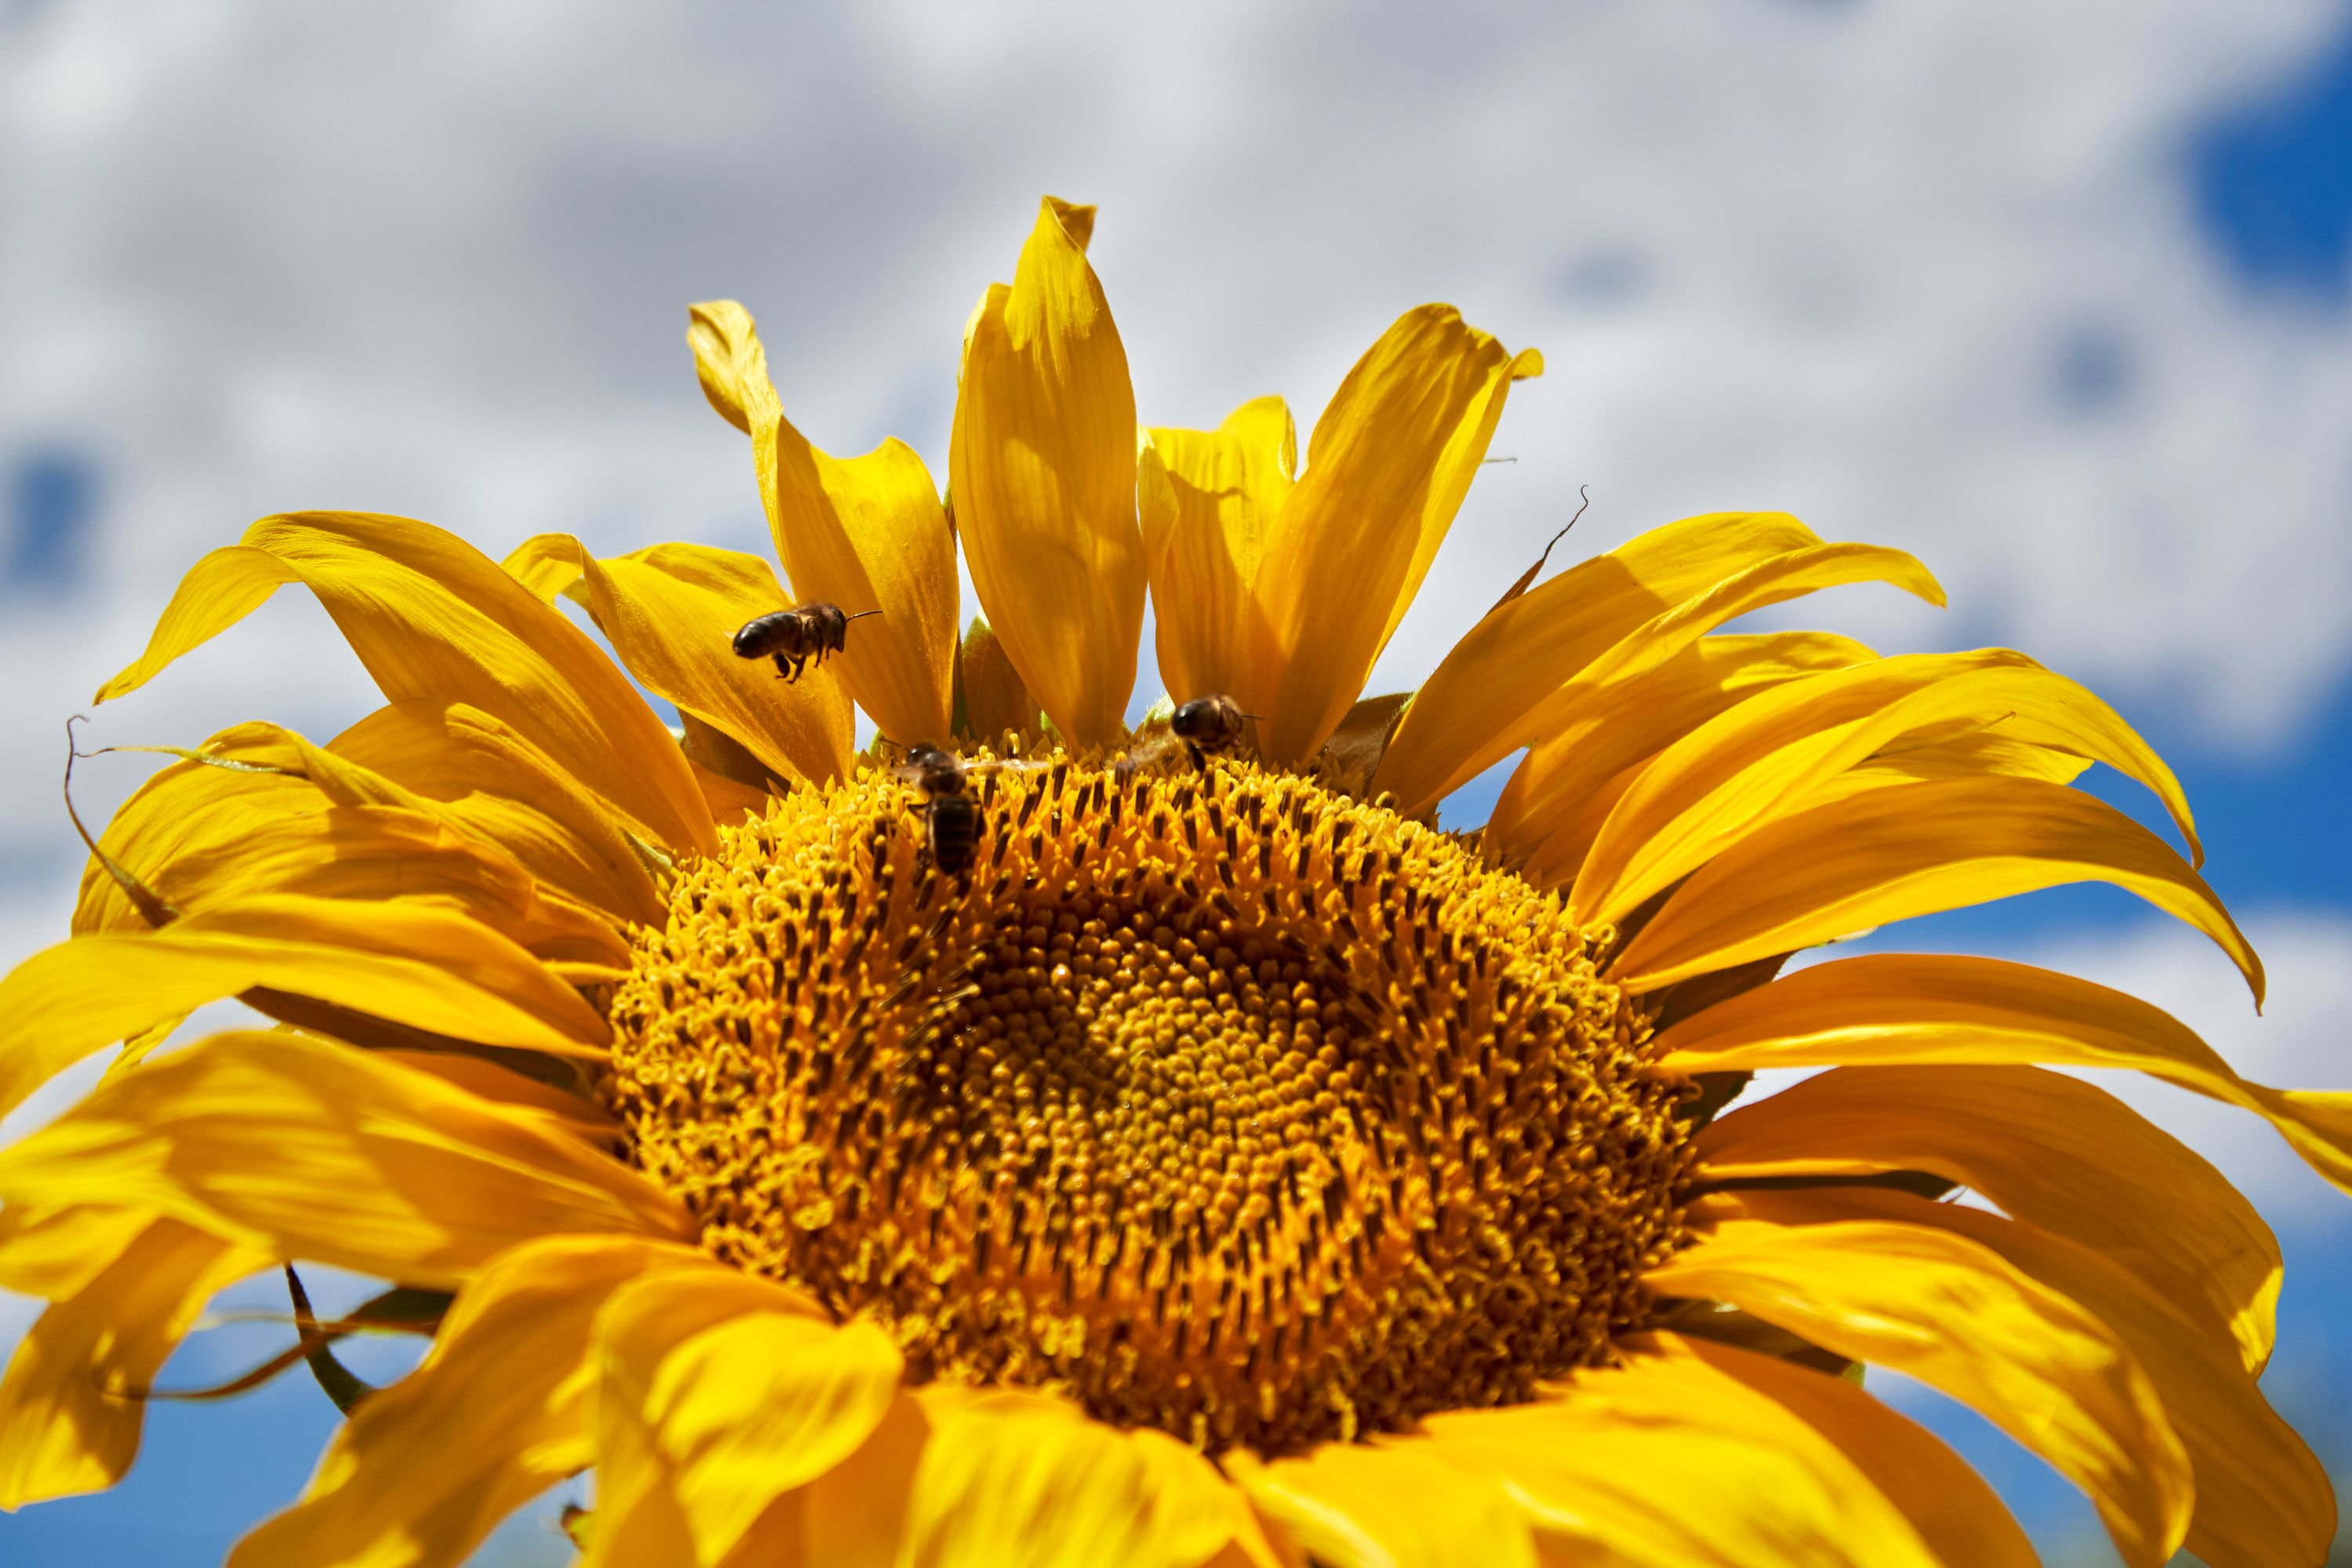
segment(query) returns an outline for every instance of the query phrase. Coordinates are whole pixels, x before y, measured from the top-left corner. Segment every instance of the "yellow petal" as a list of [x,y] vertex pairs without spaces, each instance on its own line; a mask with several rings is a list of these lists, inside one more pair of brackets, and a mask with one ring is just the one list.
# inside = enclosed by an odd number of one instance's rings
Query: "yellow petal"
[[[102,841],[119,866],[154,864],[157,837],[171,840],[173,854],[142,879],[182,913],[194,913],[265,895],[394,900],[459,910],[542,958],[611,966],[625,965],[628,950],[614,919],[554,887],[543,887],[515,855],[445,806],[276,725],[248,722],[215,736],[197,752],[178,752],[190,764],[252,783],[226,795],[173,768],[135,797]],[[85,928],[145,930],[146,921],[121,888],[110,888],[87,910]],[[310,795],[254,786],[271,773],[314,785]],[[176,812],[186,816],[157,834],[148,830],[157,816]],[[86,879],[85,895],[99,895],[100,882]]]
[[248,528],[242,545],[206,556],[184,579],[142,658],[100,689],[98,701],[122,696],[258,605],[277,583],[299,581],[312,588],[388,700],[465,702],[499,717],[578,778],[593,782],[648,841],[709,852],[717,842],[690,773],[661,723],[584,634],[463,541],[419,521],[365,514],[319,512],[267,518]]
[[1176,703],[1210,694],[1233,695],[1247,709],[1268,695],[1254,679],[1249,662],[1259,629],[1255,591],[1265,541],[1295,480],[1296,433],[1288,407],[1280,397],[1268,395],[1236,407],[1214,431],[1154,427],[1145,470],[1164,479],[1164,504],[1142,509],[1154,615],[1157,658],[1164,688]]
[[1101,289],[1084,255],[1094,210],[1045,198],[1010,287],[992,285],[968,327],[951,439],[950,479],[956,521],[976,593],[1013,665],[1066,738],[1077,746],[1108,746],[1124,734],[1123,715],[1133,680],[1147,578],[1137,510],[1137,428],[1126,357]]
[[647,1280],[617,1297],[601,1325],[601,1380],[596,1403],[599,1488],[596,1532],[583,1568],[671,1561],[717,1565],[733,1551],[774,1500],[835,1469],[865,1445],[894,1405],[903,1362],[890,1337],[868,1321],[837,1327],[807,1297],[747,1275],[715,1271]]
[[845,775],[853,748],[854,717],[830,661],[788,682],[767,659],[745,659],[734,654],[730,639],[746,622],[786,607],[786,597],[767,563],[749,554],[689,544],[661,544],[621,557],[598,560],[572,535],[548,533],[527,541],[512,556],[535,563],[526,570],[541,586],[558,582],[562,574],[536,563],[570,559],[577,567],[577,579],[557,586],[580,599],[629,671],[649,689],[739,741],[782,780],[828,780]]
[[838,460],[813,446],[782,416],[751,317],[733,300],[692,306],[688,337],[706,394],[722,415],[752,436],[757,478],[779,555],[798,603],[830,602],[851,613],[879,608],[881,616],[862,623],[837,661],[843,684],[887,735],[903,745],[948,740],[958,616],[955,544],[936,486],[919,456],[895,438],[860,458]]
[[133,1035],[155,1021],[257,987],[304,996],[455,1039],[566,1055],[601,1055],[609,1034],[594,1010],[527,953],[464,917],[430,908],[272,896],[186,917],[158,933],[79,937],[35,954],[0,982],[0,1111],[6,1110],[58,1071],[102,1045]]
[[847,1458],[796,1490],[782,1495],[754,1522],[726,1563],[726,1568],[898,1568],[908,1521],[913,1485],[932,1427],[924,1399],[903,1389],[893,1397],[873,1434]]
[[1147,1427],[1124,1431],[1094,1421],[1065,1400],[1005,1391],[932,1403],[932,1429],[913,1484],[903,1568],[1090,1568],[1113,1563],[1142,1568],[1199,1568],[1234,1536],[1241,1501],[1205,1460],[1172,1438]]
[[2282,1090],[2243,1080],[2198,1035],[2160,1009],[2126,994],[2057,973],[1999,960],[1946,955],[1879,954],[1817,964],[1699,1013],[1664,1031],[1657,1041],[1661,1069],[1685,1073],[1848,1064],[2041,1064],[2136,1069],[2267,1118],[2307,1163],[2336,1186],[2352,1193],[2352,1094]]
[[975,617],[966,631],[961,654],[964,710],[961,733],[972,742],[996,749],[1006,749],[1008,734],[1013,737],[1009,749],[1016,752],[1039,738],[1039,705],[1010,662],[995,635],[985,621]]
[[[1916,1529],[1864,1473],[1858,1458],[1735,1373],[1760,1357],[1717,1352],[1664,1335],[1622,1341],[1623,1366],[1580,1372],[1531,1405],[1433,1415],[1425,1424],[1434,1451],[1461,1470],[1499,1483],[1536,1531],[1549,1560],[1592,1561],[1652,1568],[1937,1568]],[[1694,1506],[1694,1478],[1703,1478],[1704,1505]],[[1847,1392],[1866,1406],[1875,1403],[1848,1385]],[[1965,1469],[1946,1451],[1949,1468]]]
[[1425,305],[1406,312],[1356,362],[1309,437],[1307,470],[1285,500],[1264,544],[1255,595],[1263,617],[1250,653],[1262,749],[1275,763],[1297,762],[1314,754],[1353,702],[1417,590],[1483,459],[1516,372],[1513,358],[1493,336],[1469,327],[1451,306]]
[[2100,879],[2124,888],[2210,936],[2240,967],[2259,1004],[2263,991],[2261,963],[2211,889],[2168,847],[2121,813],[2080,792],[2036,780],[1998,777],[1934,781],[1876,791],[1796,813],[1749,834],[1689,878],[1615,960],[1612,978],[1635,993],[1771,953],[1788,952],[1889,922],[2066,883]]
[[114,1262],[152,1222],[152,1215],[82,1204],[48,1209],[7,1208],[0,1211],[0,1289],[52,1301],[76,1294]]
[[1990,1487],[1958,1455],[1922,1426],[1863,1392],[1855,1384],[1768,1356],[1698,1341],[1657,1334],[1620,1341],[1629,1353],[1638,1354],[1653,1345],[1679,1349],[1784,1407],[1806,1429],[1834,1445],[1902,1512],[1941,1563],[1950,1568],[2037,1568],[2039,1561],[2021,1527]]
[[2078,1303],[2107,1326],[2147,1372],[2185,1447],[2195,1473],[2195,1509],[2185,1545],[2210,1568],[2271,1568],[2292,1563],[2319,1568],[2336,1533],[2336,1506],[2326,1472],[2291,1427],[2273,1412],[2227,1337],[2180,1311],[2164,1294],[2103,1253],[2036,1226],[1962,1205],[1931,1203],[1907,1194],[1830,1189],[1818,1192],[1756,1194],[1739,1199],[1742,1210],[1781,1224],[1839,1223],[1859,1218],[1937,1226],[1997,1253],[2015,1268]]
[[1488,827],[1486,841],[1498,855],[1523,862],[1520,874],[1544,887],[1570,880],[1617,800],[1660,752],[1716,716],[1780,686],[1873,659],[1876,654],[1853,639],[1816,632],[1706,636],[1646,674],[1618,684],[1586,706],[1549,745],[1559,753],[1548,787],[1564,807],[1532,825],[1517,808],[1526,775],[1515,773],[1505,793],[1513,795],[1513,811]]
[[268,1264],[267,1259],[169,1219],[147,1222],[110,1267],[45,1310],[19,1343],[0,1383],[0,1509],[109,1489],[126,1474],[139,1447],[147,1386],[217,1289]]
[[1325,788],[1360,798],[1369,798],[1370,780],[1396,727],[1412,700],[1412,693],[1397,692],[1365,698],[1354,703],[1314,758],[1307,771]]
[[526,1244],[497,1259],[460,1293],[424,1363],[412,1374],[369,1396],[337,1433],[300,1502],[248,1534],[230,1556],[231,1568],[433,1568],[461,1563],[498,1522],[524,1501],[589,1462],[593,1453],[583,1403],[593,1379],[590,1355],[593,1321],[616,1289],[664,1270],[711,1271],[707,1259],[686,1248],[623,1237],[560,1237]]
[[[215,885],[211,868],[238,856],[254,835],[277,831],[283,821],[319,814],[330,802],[309,780],[278,773],[240,771],[183,761],[161,770],[136,789],[99,836],[100,850],[173,907],[199,901]],[[113,931],[143,932],[154,928],[95,855],[86,863],[70,929],[77,934]]]
[[2128,1268],[2185,1310],[2204,1314],[2236,1341],[2248,1371],[2259,1373],[2273,1342],[2282,1265],[2275,1239],[2250,1203],[2213,1167],[2109,1094],[2072,1078],[2023,1066],[1846,1068],[1815,1077],[1717,1119],[1697,1135],[1703,1179],[1712,1182],[1913,1169],[1931,1172],[1976,1191],[2018,1218],[2095,1249]]
[[1732,1304],[1843,1356],[1900,1371],[1970,1405],[2083,1489],[2096,1504],[2129,1568],[2156,1568],[2178,1547],[2187,1528],[2192,1493],[2189,1461],[2145,1373],[2112,1332],[2087,1310],[2025,1274],[1986,1247],[1937,1228],[1877,1220],[1786,1226],[1742,1217],[1727,1197],[1712,1235],[1649,1271],[1645,1279],[1657,1293]]
[[1944,591],[1922,564],[1906,552],[1876,546],[1839,542],[1797,548],[1754,563],[1677,604],[1621,637],[1543,700],[1524,721],[1524,731],[1534,742],[1496,805],[1496,825],[1517,838],[1542,836],[1548,820],[1577,804],[1563,794],[1563,775],[1584,715],[1626,683],[1648,675],[1717,626],[1749,612],[1832,586],[1869,582],[1888,583],[1940,607]]
[[1225,1468],[1257,1509],[1318,1562],[1338,1568],[1534,1568],[1538,1559],[1528,1524],[1498,1475],[1486,1468],[1449,1462],[1444,1446],[1423,1441],[1397,1440],[1370,1445],[1323,1444],[1302,1457],[1261,1463],[1243,1450],[1224,1456]]
[[2007,649],[1962,654],[1909,656],[1875,661],[1779,689],[1717,717],[1669,747],[1617,806],[1592,847],[1570,896],[1570,908],[1582,924],[1613,923],[1745,833],[1805,805],[1808,791],[1909,736],[1953,724],[1985,725],[2012,742],[2065,746],[2149,784],[2169,805],[2193,850],[2197,845],[2187,805],[2168,768],[2114,711],[2087,690]]
[[690,1237],[694,1225],[676,1201],[634,1172],[526,1111],[508,1110],[444,1080],[340,1045],[281,1034],[221,1034],[158,1059],[99,1088],[54,1122],[0,1152],[0,1202],[39,1207],[71,1202],[100,1203],[166,1214],[273,1257],[307,1258],[422,1287],[459,1284],[503,1248],[548,1234],[579,1232]]
[[379,710],[330,742],[328,750],[445,806],[451,819],[510,852],[544,883],[564,890],[623,920],[658,923],[666,907],[643,855],[634,845],[609,805],[502,721],[465,704],[399,703]]
[[1398,795],[1407,815],[1418,813],[1537,736],[1527,721],[1555,690],[1616,643],[1656,616],[1746,567],[1822,542],[1795,519],[1775,513],[1722,513],[1687,519],[1647,531],[1611,552],[1584,561],[1550,581],[1496,606],[1450,651],[1423,687],[1420,709],[1400,731],[1377,783]]

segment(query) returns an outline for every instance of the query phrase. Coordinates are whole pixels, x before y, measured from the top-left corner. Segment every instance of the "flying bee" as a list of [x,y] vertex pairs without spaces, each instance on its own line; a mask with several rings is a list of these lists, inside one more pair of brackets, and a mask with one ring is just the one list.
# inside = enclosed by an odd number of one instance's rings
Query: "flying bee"
[[772,658],[781,676],[789,683],[796,681],[805,665],[812,661],[821,666],[827,655],[845,649],[846,623],[882,613],[878,608],[849,616],[832,603],[813,603],[761,616],[743,625],[732,637],[733,653],[743,658]]
[[1196,771],[1204,767],[1206,755],[1226,752],[1242,740],[1244,720],[1259,717],[1243,712],[1231,696],[1213,694],[1186,701],[1174,709],[1170,726],[1172,733],[1185,744],[1187,752]]
[[969,794],[969,771],[961,759],[940,748],[919,744],[908,753],[908,764],[898,770],[898,775],[914,784],[926,796],[922,807],[928,851],[940,871],[951,876],[966,875],[975,862],[986,825],[984,809]]

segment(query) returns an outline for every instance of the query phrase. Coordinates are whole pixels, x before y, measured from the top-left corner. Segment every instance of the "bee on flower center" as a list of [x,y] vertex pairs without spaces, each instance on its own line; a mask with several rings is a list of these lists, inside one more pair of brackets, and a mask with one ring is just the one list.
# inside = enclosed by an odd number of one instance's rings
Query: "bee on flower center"
[[934,864],[941,873],[959,877],[968,872],[975,860],[986,824],[984,809],[969,794],[969,769],[961,758],[937,747],[919,744],[909,752],[908,764],[898,770],[899,776],[917,785],[925,797],[922,806],[927,847]]

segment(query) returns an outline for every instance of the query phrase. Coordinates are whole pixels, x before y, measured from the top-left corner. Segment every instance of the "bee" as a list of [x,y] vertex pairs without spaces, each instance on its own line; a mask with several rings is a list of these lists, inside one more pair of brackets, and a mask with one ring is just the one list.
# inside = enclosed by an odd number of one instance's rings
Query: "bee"
[[1171,731],[1182,742],[1196,771],[1204,768],[1206,755],[1223,753],[1241,742],[1243,721],[1259,716],[1244,713],[1231,696],[1213,694],[1186,701],[1174,709],[1171,721]]
[[828,655],[845,649],[846,623],[882,612],[878,609],[846,616],[836,604],[813,603],[761,616],[743,625],[732,637],[732,649],[738,657],[748,658],[772,658],[781,676],[789,683],[796,681],[805,665],[812,661],[821,665]]
[[985,810],[968,793],[970,773],[961,757],[933,746],[917,745],[908,753],[908,763],[897,772],[921,790],[926,799],[922,807],[929,854],[940,872],[953,876],[966,875],[974,864],[986,826]]

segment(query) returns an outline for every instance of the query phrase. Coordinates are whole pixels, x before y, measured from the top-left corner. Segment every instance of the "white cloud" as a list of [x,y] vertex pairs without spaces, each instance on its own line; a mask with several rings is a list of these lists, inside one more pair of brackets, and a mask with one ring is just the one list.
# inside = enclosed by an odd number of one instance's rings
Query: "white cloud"
[[[1895,643],[2011,639],[2140,700],[2179,703],[2225,740],[2274,739],[2352,655],[2352,540],[2339,525],[2352,485],[2352,330],[2244,301],[2192,230],[2174,157],[2190,124],[2284,69],[2342,16],[2325,0],[1828,6],[1748,0],[1728,6],[1378,7],[1219,5],[1188,11],[898,4],[804,17],[714,6],[463,5],[302,14],[244,4],[32,5],[0,22],[0,181],[10,217],[0,259],[0,455],[34,439],[79,445],[105,466],[105,584],[93,600],[6,609],[5,845],[61,847],[44,734],[135,649],[181,569],[265,510],[333,504],[428,515],[495,549],[555,526],[616,546],[669,536],[758,539],[741,441],[702,409],[679,339],[688,299],[735,292],[762,312],[789,402],[819,437],[845,449],[905,433],[940,466],[959,327],[982,283],[1007,271],[1040,188],[1104,203],[1097,250],[1152,419],[1208,423],[1242,397],[1281,388],[1309,420],[1350,359],[1402,305],[1443,296],[1554,366],[1516,396],[1500,447],[1522,461],[1488,473],[1381,679],[1415,679],[1591,481],[1587,549],[1700,509],[1781,505],[1832,532],[1912,545],[1947,574],[1960,609],[1943,621],[1865,590],[1824,612]],[[241,629],[112,721],[107,733],[181,738],[253,711],[329,731],[367,702],[364,681],[306,606]],[[2110,406],[2066,412],[2052,391],[2071,354],[2115,383]]]

